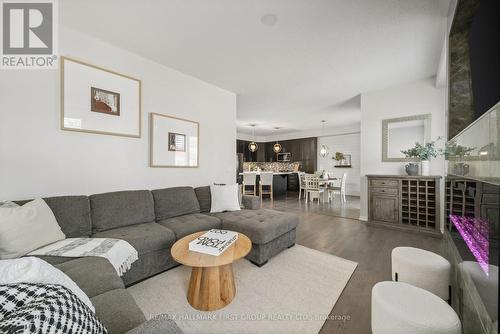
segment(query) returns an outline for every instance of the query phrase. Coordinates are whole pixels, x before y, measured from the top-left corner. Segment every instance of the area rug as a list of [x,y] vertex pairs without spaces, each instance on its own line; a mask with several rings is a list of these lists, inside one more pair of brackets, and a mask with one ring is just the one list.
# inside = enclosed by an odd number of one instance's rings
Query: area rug
[[137,284],[128,289],[148,319],[155,317],[173,319],[185,333],[318,333],[356,268],[357,263],[305,247],[297,245],[270,259],[267,264],[260,268],[243,259],[233,264],[236,286],[236,295],[232,303],[220,310],[212,312],[197,311],[188,304],[186,294],[190,273],[190,267],[180,266]]

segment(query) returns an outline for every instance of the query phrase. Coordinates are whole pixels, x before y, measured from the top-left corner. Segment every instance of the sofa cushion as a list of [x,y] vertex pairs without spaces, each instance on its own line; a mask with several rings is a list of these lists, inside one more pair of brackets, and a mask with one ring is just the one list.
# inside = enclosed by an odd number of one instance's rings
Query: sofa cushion
[[152,192],[154,199],[154,204],[157,221],[187,214],[200,212],[200,206],[194,190],[192,187],[172,187],[174,188],[169,188],[153,190]]
[[166,227],[174,232],[177,239],[179,239],[190,234],[201,231],[209,230],[214,228],[219,230],[222,226],[221,221],[219,218],[199,213],[196,213],[167,219],[159,221],[158,223]]
[[156,223],[145,223],[141,224],[133,225],[95,233],[92,237],[101,238],[115,238],[124,240],[128,242],[138,251],[139,255],[158,250],[170,248],[176,240],[174,232]]
[[138,190],[136,191],[124,191],[99,194],[90,196],[90,202],[93,232],[97,232],[109,230],[115,228],[137,224],[153,222],[155,219],[153,197],[150,191],[144,190]]
[[90,298],[108,291],[116,289],[124,288],[124,284],[114,268],[107,259],[99,257],[84,257],[80,258],[76,258],[54,266],[62,271],[72,279]]
[[143,313],[136,303],[131,295],[124,289],[115,289],[93,297],[91,300],[96,310],[96,314],[98,318],[104,325],[108,331],[109,334],[119,334],[124,333],[142,324],[146,319]]
[[[62,196],[58,197],[43,198],[52,211],[64,234],[69,238],[91,236],[91,224],[89,200],[87,196]],[[17,204],[22,205],[30,201],[25,199],[24,201],[16,201]]]
[[211,197],[210,186],[205,186],[201,187],[198,187],[194,189],[199,203],[200,208],[200,212],[204,213],[206,212],[210,212],[211,206]]
[[239,232],[248,236],[254,244],[264,244],[296,228],[298,224],[299,220],[297,215],[284,212],[266,209],[254,210],[244,210],[239,211],[225,212],[212,214],[222,220],[222,228]]

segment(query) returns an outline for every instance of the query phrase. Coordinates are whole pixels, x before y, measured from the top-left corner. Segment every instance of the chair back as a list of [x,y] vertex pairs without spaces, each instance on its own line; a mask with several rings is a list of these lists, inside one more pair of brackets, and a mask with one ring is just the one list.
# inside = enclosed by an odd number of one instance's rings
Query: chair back
[[346,183],[347,173],[343,173],[341,180],[340,186],[342,194],[343,192],[344,194],[346,187]]
[[243,183],[248,186],[250,185],[254,185],[255,187],[256,181],[256,177],[257,173],[253,172],[244,172],[243,175]]
[[319,192],[320,185],[319,181],[320,181],[319,177],[313,174],[306,174],[305,177],[306,190],[318,190]]
[[261,172],[260,175],[260,181],[261,185],[266,186],[272,186],[273,182],[273,176],[274,176],[273,172]]
[[306,173],[304,172],[299,172],[298,175],[300,188],[304,189],[306,186],[305,181],[305,177]]

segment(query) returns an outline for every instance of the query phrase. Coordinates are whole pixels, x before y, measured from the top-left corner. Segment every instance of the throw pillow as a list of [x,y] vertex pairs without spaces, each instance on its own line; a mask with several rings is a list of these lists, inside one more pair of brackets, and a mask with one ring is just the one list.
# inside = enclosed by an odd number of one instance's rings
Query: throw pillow
[[96,316],[72,291],[61,285],[53,284],[16,283],[14,284],[0,285],[0,333],[70,333],[103,334],[108,332]]
[[34,257],[22,257],[24,258],[5,260],[0,260],[0,285],[19,283],[55,284],[62,285],[70,290],[95,313],[95,309],[87,295],[80,289],[76,283],[63,272],[40,258]]
[[5,208],[0,207],[0,259],[10,259],[20,257],[38,248],[66,238],[57,222],[55,216],[43,199],[36,199],[22,206]]
[[214,213],[226,211],[239,211],[240,209],[238,190],[238,184],[232,185],[210,185],[211,199],[211,208],[210,212]]

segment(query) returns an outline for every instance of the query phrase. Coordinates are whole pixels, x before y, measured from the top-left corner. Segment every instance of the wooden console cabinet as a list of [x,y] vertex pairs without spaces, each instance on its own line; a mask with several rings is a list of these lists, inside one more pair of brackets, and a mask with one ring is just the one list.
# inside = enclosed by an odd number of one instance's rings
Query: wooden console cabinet
[[440,176],[416,176],[394,175],[367,175],[368,181],[368,203],[369,223],[403,229],[407,229],[435,235],[441,235],[439,223],[440,192]]

